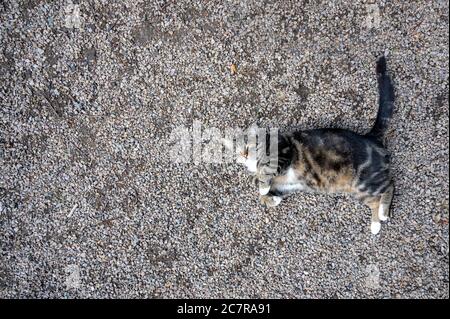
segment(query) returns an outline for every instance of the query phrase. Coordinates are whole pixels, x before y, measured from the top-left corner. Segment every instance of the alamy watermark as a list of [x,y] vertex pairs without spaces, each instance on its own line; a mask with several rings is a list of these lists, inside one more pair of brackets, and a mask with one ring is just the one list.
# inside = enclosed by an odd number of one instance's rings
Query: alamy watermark
[[175,163],[192,163],[196,164],[207,163],[229,163],[236,162],[243,163],[251,160],[261,162],[270,161],[272,165],[276,165],[278,158],[278,129],[274,128],[268,129],[260,128],[255,125],[245,130],[238,128],[227,128],[222,131],[214,127],[203,127],[201,121],[194,121],[191,127],[181,126],[172,130],[170,137],[170,160]]
[[377,265],[373,264],[371,264],[366,267],[365,272],[365,286],[372,289],[380,289],[380,271]]
[[71,264],[65,267],[66,277],[65,284],[68,290],[69,289],[77,289],[79,288],[81,284],[80,273],[80,269],[78,265],[74,264]]

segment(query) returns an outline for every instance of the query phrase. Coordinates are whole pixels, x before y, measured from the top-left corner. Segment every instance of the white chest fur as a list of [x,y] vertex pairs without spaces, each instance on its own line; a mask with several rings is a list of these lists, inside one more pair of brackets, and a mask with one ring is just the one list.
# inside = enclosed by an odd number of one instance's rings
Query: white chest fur
[[286,173],[286,177],[285,181],[282,185],[278,185],[277,189],[278,188],[282,191],[288,192],[305,190],[306,188],[305,183],[304,185],[303,181],[299,180],[296,173],[294,169],[291,168],[290,167]]

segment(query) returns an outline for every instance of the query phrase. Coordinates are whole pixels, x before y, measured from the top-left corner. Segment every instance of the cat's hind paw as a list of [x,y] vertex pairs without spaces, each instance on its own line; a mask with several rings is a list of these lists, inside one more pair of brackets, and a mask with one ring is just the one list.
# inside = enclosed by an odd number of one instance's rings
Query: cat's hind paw
[[379,207],[378,214],[378,218],[379,216],[380,221],[386,221],[389,217],[389,212],[388,214],[389,208],[387,205],[381,204]]
[[381,228],[381,223],[379,222],[372,222],[371,225],[370,230],[371,228],[371,233],[374,235],[378,234]]

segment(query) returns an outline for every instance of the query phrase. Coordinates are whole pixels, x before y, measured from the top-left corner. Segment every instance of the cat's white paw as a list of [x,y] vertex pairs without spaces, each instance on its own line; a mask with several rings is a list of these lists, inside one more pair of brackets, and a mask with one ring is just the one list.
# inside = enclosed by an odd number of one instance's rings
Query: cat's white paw
[[282,200],[282,198],[277,196],[273,196],[272,198],[273,200],[274,206],[276,206],[280,204]]
[[386,205],[382,204],[379,207],[378,214],[378,218],[382,221],[386,221],[388,218],[388,210],[387,212],[388,207]]
[[378,234],[381,228],[381,223],[379,222],[372,222],[371,225],[371,233],[374,235]]
[[259,192],[261,196],[267,195],[268,194],[270,190],[270,186],[263,186],[259,188]]
[[260,198],[262,204],[266,205],[268,207],[273,207],[277,206],[281,203],[282,199],[281,197],[275,196],[269,196],[265,195]]

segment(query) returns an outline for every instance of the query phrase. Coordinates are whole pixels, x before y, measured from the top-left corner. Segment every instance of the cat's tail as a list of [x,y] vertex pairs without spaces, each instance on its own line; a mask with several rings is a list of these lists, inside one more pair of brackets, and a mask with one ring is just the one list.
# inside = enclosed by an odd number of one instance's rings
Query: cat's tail
[[387,72],[386,59],[383,55],[377,60],[376,71],[378,79],[379,103],[378,112],[376,120],[374,125],[368,135],[376,138],[381,139],[387,129],[389,120],[392,116],[395,97],[394,94],[394,88],[390,77]]

